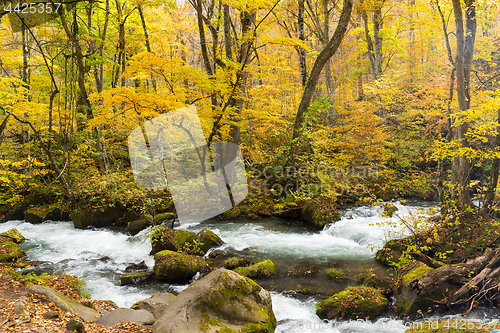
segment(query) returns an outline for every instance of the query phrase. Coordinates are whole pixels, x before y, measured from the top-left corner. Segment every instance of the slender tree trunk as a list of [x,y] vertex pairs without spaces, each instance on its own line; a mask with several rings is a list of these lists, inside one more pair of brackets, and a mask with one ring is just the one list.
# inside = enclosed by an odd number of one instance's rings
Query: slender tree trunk
[[353,4],[353,0],[344,0],[342,12],[336,29],[332,37],[326,46],[320,53],[316,59],[307,83],[297,112],[292,136],[289,162],[294,165],[301,150],[301,144],[300,140],[302,135],[303,128],[305,125],[305,114],[308,110],[314,93],[322,70],[328,60],[334,55],[341,43],[347,30],[351,15]]
[[383,69],[382,68],[383,64],[382,45],[382,39],[380,36],[380,30],[382,27],[382,21],[381,8],[377,8],[374,12],[373,17],[373,21],[374,43],[374,49],[375,53],[374,57],[375,59],[376,77],[379,78],[382,74]]
[[[299,56],[299,62],[300,72],[302,87],[305,87],[307,82],[307,72],[306,55],[305,50],[301,47],[297,47],[297,51]],[[298,39],[305,42],[304,23],[304,16],[305,8],[304,6],[305,0],[299,0],[298,5],[298,17],[297,21],[298,27]]]
[[[494,201],[499,177],[500,167],[500,159],[496,157],[493,161],[490,173],[489,181],[485,195],[484,204],[483,210],[488,211],[492,208]],[[497,134],[495,138],[494,147],[500,147],[500,125],[497,128]],[[498,111],[497,120],[500,124],[500,108]]]
[[368,22],[368,15],[366,11],[363,11],[361,15],[363,20],[364,26],[365,37],[367,44],[368,54],[368,58],[369,58],[372,70],[372,74],[375,81],[377,80],[377,72],[376,65],[374,48],[372,39],[370,35],[369,27]]
[[[457,82],[457,96],[459,104],[459,111],[463,112],[470,108],[470,76],[476,32],[475,0],[465,0],[466,30],[464,33],[463,13],[460,0],[452,0],[455,19],[457,46],[456,68]],[[453,161],[453,167],[451,180],[452,186],[452,199],[456,201],[459,208],[463,211],[472,205],[469,192],[471,163],[466,156],[456,156]],[[465,148],[469,147],[466,135],[469,125],[468,121],[458,125],[455,132],[454,139],[459,142],[460,147]]]
[[[149,39],[146,23],[141,4],[138,4],[137,8],[139,13],[144,33],[145,37],[145,43],[147,52],[151,53],[152,52]],[[156,93],[157,89],[156,81],[152,73],[151,74],[151,81],[153,88]]]

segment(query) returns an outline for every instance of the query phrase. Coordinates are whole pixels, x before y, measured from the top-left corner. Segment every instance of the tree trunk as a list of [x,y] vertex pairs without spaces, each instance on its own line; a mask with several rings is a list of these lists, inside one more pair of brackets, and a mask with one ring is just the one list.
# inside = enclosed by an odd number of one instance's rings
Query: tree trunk
[[291,143],[289,160],[291,164],[295,164],[297,158],[301,150],[301,143],[300,141],[303,129],[306,124],[304,115],[308,110],[314,93],[322,70],[328,60],[334,55],[341,43],[347,30],[351,15],[353,4],[353,0],[344,0],[342,12],[336,29],[332,37],[328,43],[318,56],[313,66],[302,97],[296,116]]
[[[463,15],[460,0],[452,0],[456,27],[457,50],[456,65],[457,87],[457,94],[460,112],[467,111],[470,107],[470,75],[472,63],[476,31],[475,4],[475,0],[465,0],[466,30],[464,33],[464,28]],[[469,192],[471,163],[466,156],[456,156],[453,161],[453,167],[451,180],[452,186],[452,199],[456,201],[458,207],[462,212],[471,205],[471,201]],[[455,140],[459,142],[460,147],[465,148],[469,147],[466,135],[469,125],[467,121],[457,126],[454,137]]]
[[[499,177],[500,167],[500,159],[496,157],[493,161],[492,166],[490,172],[489,182],[487,188],[484,201],[484,211],[488,211],[492,208],[494,201]],[[497,128],[497,134],[495,138],[494,147],[500,147],[500,125]],[[500,122],[500,108],[498,111],[497,122]]]
[[[380,36],[380,30],[382,26],[382,22],[381,7],[375,10],[373,16],[373,20],[374,42],[374,48],[375,54],[374,56],[376,72],[376,77],[379,78],[382,74],[383,69],[382,68],[383,64],[382,45],[382,39]],[[383,6],[383,1],[382,4]]]
[[[299,62],[301,81],[303,89],[306,85],[307,81],[307,70],[306,57],[305,50],[301,47],[297,47],[297,51],[299,55]],[[305,42],[304,23],[304,14],[305,8],[304,6],[305,0],[298,0],[298,17],[297,21],[298,27],[298,39]]]
[[[139,13],[144,33],[145,37],[145,43],[147,52],[151,53],[152,52],[149,40],[149,37],[145,20],[141,4],[138,4],[137,8]],[[151,72],[151,81],[153,88],[155,92],[157,91],[157,87],[156,82]]]

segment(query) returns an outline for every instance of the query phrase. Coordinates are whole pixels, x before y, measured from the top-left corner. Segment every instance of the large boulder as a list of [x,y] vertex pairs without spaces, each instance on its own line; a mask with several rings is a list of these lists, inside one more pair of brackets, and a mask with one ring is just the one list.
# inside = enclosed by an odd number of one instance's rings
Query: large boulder
[[98,227],[107,227],[119,224],[119,220],[120,220],[125,216],[127,212],[126,208],[119,205],[114,206],[100,209],[82,208],[75,210],[70,213],[70,217],[74,224],[75,228],[81,229],[85,229],[89,226]]
[[151,313],[155,319],[159,318],[167,306],[174,300],[176,296],[172,294],[168,293],[162,293],[160,294],[156,294],[145,300],[138,301],[131,306],[131,309],[137,310],[140,309],[145,310]]
[[269,277],[276,274],[276,268],[274,264],[271,260],[265,260],[265,261],[257,263],[253,265],[245,267],[237,267],[234,271],[241,275],[245,276],[252,279]]
[[322,319],[336,319],[340,318],[349,319],[373,319],[379,316],[388,309],[389,301],[384,297],[379,289],[363,286],[358,287],[351,287],[324,300],[316,305],[316,314]]
[[162,227],[154,229],[151,240],[152,248],[151,254],[155,254],[159,252],[164,250],[175,251],[181,251],[190,247],[196,235],[193,232]]
[[155,261],[154,272],[156,279],[170,283],[182,283],[189,282],[194,276],[198,272],[209,265],[210,261],[196,256],[166,250],[156,253],[154,257]]
[[151,325],[154,323],[154,319],[153,315],[149,312],[145,310],[135,310],[127,308],[118,308],[106,313],[100,317],[96,322],[106,327],[110,327],[114,325],[118,324],[122,322],[128,322],[137,323],[143,325]]
[[45,286],[37,285],[28,285],[27,289],[31,292],[45,296],[58,307],[62,310],[70,312],[86,321],[96,321],[99,316],[98,312],[90,308],[83,305],[55,290]]
[[69,214],[64,208],[54,207],[49,212],[44,218],[43,221],[51,220],[54,221],[67,221],[69,218]]
[[223,269],[218,269],[205,277],[193,283],[176,297],[164,311],[160,318],[153,324],[153,332],[158,333],[174,332],[179,333],[206,332],[234,332],[273,333],[276,326],[276,320],[272,308],[271,294],[251,280],[229,270]]

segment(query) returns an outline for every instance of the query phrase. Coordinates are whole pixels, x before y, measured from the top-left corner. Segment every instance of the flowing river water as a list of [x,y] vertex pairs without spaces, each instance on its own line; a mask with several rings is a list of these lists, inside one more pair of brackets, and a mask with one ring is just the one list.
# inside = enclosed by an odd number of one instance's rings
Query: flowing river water
[[[377,264],[374,259],[375,251],[383,245],[389,230],[403,236],[406,230],[402,227],[377,226],[387,220],[380,213],[380,207],[359,207],[341,211],[342,219],[320,231],[312,231],[299,223],[270,217],[256,220],[250,219],[213,219],[190,225],[182,225],[177,228],[196,232],[202,229],[210,229],[220,236],[226,244],[217,250],[251,258],[254,262],[270,259],[277,265],[278,278],[258,281],[262,286],[271,291],[274,311],[278,322],[277,332],[289,333],[324,332],[405,332],[406,328],[402,320],[394,319],[395,313],[390,312],[374,323],[368,321],[348,322],[323,322],[315,315],[315,305],[320,299],[317,295],[330,295],[354,284],[354,276],[365,267],[373,268],[382,276],[388,276],[387,269]],[[122,307],[129,307],[135,302],[160,292],[180,292],[188,285],[174,285],[152,282],[137,286],[120,286],[120,277],[131,263],[145,262],[151,270],[154,265],[149,237],[150,229],[145,230],[135,236],[130,236],[119,230],[102,229],[84,230],[75,229],[72,222],[49,221],[36,225],[20,221],[10,221],[0,225],[0,233],[15,227],[29,240],[21,245],[30,260],[49,261],[56,272],[63,272],[83,278],[93,299],[110,299]],[[397,203],[399,217],[406,218],[429,206],[426,202],[408,202],[404,204]],[[339,283],[329,279],[324,272],[327,267],[340,267],[348,276],[347,280]]]

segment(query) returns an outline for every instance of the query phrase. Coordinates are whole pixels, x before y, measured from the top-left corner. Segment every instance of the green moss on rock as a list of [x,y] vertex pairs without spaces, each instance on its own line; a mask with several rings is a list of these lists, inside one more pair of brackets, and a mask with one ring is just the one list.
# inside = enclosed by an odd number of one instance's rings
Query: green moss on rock
[[177,217],[176,216],[175,213],[167,212],[168,213],[164,213],[155,215],[153,221],[155,225],[158,225],[167,220],[173,219]]
[[224,261],[224,267],[228,269],[235,269],[239,267],[244,267],[249,265],[250,264],[250,260],[246,258],[233,257]]
[[276,268],[274,264],[271,260],[267,260],[247,267],[239,267],[233,270],[237,273],[251,279],[268,277],[276,274]]
[[309,202],[302,208],[301,217],[306,223],[316,228],[317,229],[321,230],[328,224],[340,220],[340,214],[330,200],[325,200],[321,198],[318,198]]
[[362,272],[355,276],[355,280],[359,283],[367,286],[374,287],[380,287],[383,283],[383,281],[377,273],[372,269],[368,269],[364,267]]
[[182,230],[177,230],[169,228],[162,227],[158,227],[153,231],[151,242],[152,246],[152,250],[151,254],[154,254],[164,250],[175,251],[182,251],[183,249],[187,249],[192,245],[195,235],[193,232]]
[[220,239],[221,238],[211,231],[207,229],[203,229],[196,235],[194,243],[196,244],[198,250],[199,249],[200,250],[202,254],[206,254],[211,248],[217,247],[222,245],[225,243]]
[[344,280],[346,277],[345,273],[340,269],[332,268],[330,268],[326,270],[327,275],[332,279],[335,280]]
[[0,234],[1,237],[8,238],[12,241],[18,244],[23,242],[25,239],[25,237],[16,229],[11,229],[9,230],[4,232]]
[[27,255],[25,253],[22,249],[19,248],[17,244],[13,242],[10,238],[2,237],[0,239],[0,262],[11,262],[19,259]]
[[209,265],[210,261],[199,257],[167,250],[163,250],[155,254],[154,258],[155,260],[154,272],[156,279],[171,283],[182,283],[190,281],[196,273]]
[[380,290],[374,288],[363,286],[351,287],[343,291],[332,296],[316,305],[316,314],[323,319],[334,319],[338,318],[351,319],[373,319],[379,316],[388,309],[389,302],[382,294]]
[[390,267],[395,267],[400,260],[401,255],[402,255],[405,248],[405,239],[394,239],[385,243],[381,250],[377,250],[375,258],[384,265]]

